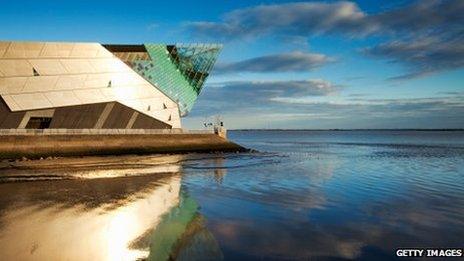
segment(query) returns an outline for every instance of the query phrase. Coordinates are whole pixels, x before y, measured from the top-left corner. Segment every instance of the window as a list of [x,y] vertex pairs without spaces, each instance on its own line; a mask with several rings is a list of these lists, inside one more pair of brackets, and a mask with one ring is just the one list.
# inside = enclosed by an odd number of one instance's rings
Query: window
[[34,67],[33,70],[33,75],[36,76],[40,76],[40,75],[36,69]]
[[31,117],[28,122],[25,128],[28,129],[45,129],[49,128],[52,118],[50,117]]

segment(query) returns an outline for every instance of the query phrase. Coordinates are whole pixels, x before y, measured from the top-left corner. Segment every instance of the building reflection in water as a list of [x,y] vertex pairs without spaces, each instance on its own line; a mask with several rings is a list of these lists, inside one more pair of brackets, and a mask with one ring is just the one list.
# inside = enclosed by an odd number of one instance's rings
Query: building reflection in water
[[[178,168],[178,172],[126,177],[4,183],[0,184],[0,251],[3,260],[131,260],[142,258],[153,257],[160,254],[155,250],[164,249],[166,256],[182,256],[190,244],[189,240],[200,233],[207,234],[203,238],[213,237],[205,231],[201,216],[198,216],[196,203],[181,192],[181,175]],[[170,235],[171,241],[167,242],[166,237],[172,230],[162,230],[167,227],[174,227],[180,220],[183,225]],[[156,235],[159,231],[164,233],[163,241]],[[215,251],[220,254],[217,246]],[[214,239],[208,241],[215,243]]]
[[226,166],[226,163],[228,160],[226,156],[219,155],[209,156],[202,155],[201,157],[190,157],[188,162],[187,161],[182,164],[183,169],[186,173],[190,173],[194,172],[201,173],[201,175],[205,175],[209,180],[213,181],[218,184],[222,184],[226,175],[228,170],[232,166]]
[[150,251],[149,260],[222,260],[223,256],[218,243],[211,232],[207,230],[204,217],[198,213],[199,205],[191,198],[185,192],[181,192],[180,201],[178,205],[165,215],[154,231],[151,235],[150,240]]
[[219,157],[213,159],[213,166],[215,166],[214,171],[214,176],[215,180],[218,184],[222,184],[225,176],[226,176],[227,172],[227,170],[228,169],[224,168],[224,163],[225,159],[221,157]]

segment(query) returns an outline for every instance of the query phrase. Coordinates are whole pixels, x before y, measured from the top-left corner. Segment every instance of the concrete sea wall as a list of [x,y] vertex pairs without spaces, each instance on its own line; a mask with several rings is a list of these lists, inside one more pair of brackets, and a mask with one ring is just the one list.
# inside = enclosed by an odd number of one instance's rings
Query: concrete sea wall
[[109,130],[99,129],[64,130],[54,129],[38,130],[12,129],[10,130],[0,130],[0,158],[33,158],[53,156],[74,156],[97,155],[141,154],[160,153],[214,152],[219,151],[226,152],[245,151],[246,149],[211,131],[187,131],[179,129],[167,130],[139,130],[113,129]]

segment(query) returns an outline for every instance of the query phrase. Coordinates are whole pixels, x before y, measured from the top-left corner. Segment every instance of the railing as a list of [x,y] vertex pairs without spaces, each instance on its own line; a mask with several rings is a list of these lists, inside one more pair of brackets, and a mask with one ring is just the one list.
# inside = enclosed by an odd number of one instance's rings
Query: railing
[[0,136],[3,135],[77,135],[122,135],[127,134],[131,135],[156,134],[213,134],[216,132],[213,130],[196,130],[174,129],[0,129]]

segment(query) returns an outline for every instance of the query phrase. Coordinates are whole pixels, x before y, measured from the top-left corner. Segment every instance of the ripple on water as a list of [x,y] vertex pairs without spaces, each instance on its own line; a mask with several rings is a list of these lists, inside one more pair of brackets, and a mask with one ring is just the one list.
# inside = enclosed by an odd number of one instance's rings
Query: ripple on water
[[[360,257],[370,254],[372,259],[381,256],[393,257],[395,248],[420,244],[441,247],[462,245],[464,210],[464,142],[440,135],[435,141],[431,133],[420,134],[427,138],[418,138],[410,133],[390,135],[364,133],[360,135],[341,133],[324,136],[318,132],[317,138],[304,136],[310,134],[303,132],[298,133],[275,132],[262,136],[251,132],[252,139],[243,134],[238,138],[238,142],[248,147],[271,153],[265,156],[255,155],[244,157],[225,158],[215,167],[222,170],[220,179],[214,179],[214,164],[207,169],[186,167],[183,184],[199,202],[212,232],[218,239],[226,257],[279,257],[302,258],[328,256],[350,258]],[[299,248],[269,248],[268,238],[274,239],[272,244],[293,245]],[[247,246],[253,242],[254,248]],[[459,140],[464,136],[458,133]],[[297,249],[311,250],[306,252]],[[347,138],[342,135],[352,135]]]

